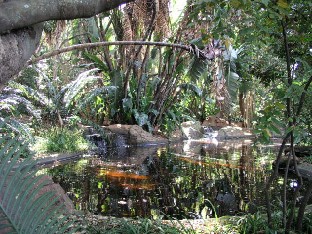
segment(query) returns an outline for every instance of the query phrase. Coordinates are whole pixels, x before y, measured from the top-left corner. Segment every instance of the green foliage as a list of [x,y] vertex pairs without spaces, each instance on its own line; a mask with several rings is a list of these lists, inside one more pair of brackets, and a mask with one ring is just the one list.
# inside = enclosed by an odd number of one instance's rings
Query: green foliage
[[243,217],[238,221],[239,225],[240,233],[256,233],[260,232],[269,233],[274,233],[278,230],[281,225],[281,212],[278,212],[273,214],[274,218],[274,221],[273,226],[274,226],[273,230],[268,227],[266,218],[264,214],[265,213],[257,212],[254,214],[249,214]]
[[66,107],[68,108],[74,102],[78,100],[83,96],[84,92],[84,91],[87,87],[88,84],[93,84],[98,81],[99,77],[94,75],[91,75],[91,73],[93,73],[98,70],[96,69],[92,69],[81,73],[77,78],[67,85],[68,89],[65,94],[64,97],[64,102]]
[[282,103],[278,102],[270,102],[272,103],[267,103],[267,106],[262,110],[258,112],[258,117],[257,124],[254,131],[255,133],[260,135],[260,140],[265,142],[269,142],[271,137],[273,136],[273,133],[280,135],[282,134],[281,129],[285,128],[283,121],[278,117],[283,115],[283,110],[284,112],[285,107]]
[[11,135],[17,134],[32,142],[34,140],[33,137],[33,132],[31,128],[26,124],[20,122],[11,118],[7,118],[5,119],[0,117],[0,122],[6,122],[5,126],[3,126],[3,130]]
[[18,89],[8,88],[2,92],[2,93],[0,97],[0,112],[1,116],[5,117],[9,116],[16,117],[22,115],[22,114],[32,116],[39,120],[40,118],[40,110],[33,105],[29,100],[22,96],[22,91]]
[[237,97],[238,90],[240,86],[240,78],[238,74],[237,73],[237,60],[239,55],[242,51],[243,49],[242,48],[236,49],[234,49],[231,44],[228,49],[223,53],[223,57],[226,69],[225,75],[226,77],[226,81],[227,91],[229,92],[231,99],[234,103],[236,101]]
[[52,128],[52,129],[44,131],[42,135],[38,137],[36,142],[33,146],[33,150],[37,151],[39,153],[43,153],[64,152],[78,152],[88,150],[92,146],[90,142],[83,138],[82,132],[81,130],[64,128]]
[[60,199],[61,195],[53,190],[45,189],[52,183],[43,175],[36,176],[35,162],[30,156],[22,160],[20,158],[28,144],[25,140],[17,136],[13,136],[3,129],[7,129],[5,121],[0,121],[0,127],[2,134],[0,141],[1,148],[0,153],[0,171],[1,175],[0,180],[0,233],[7,233],[73,233],[79,229],[74,222]]
[[90,234],[98,234],[102,233],[113,234],[139,234],[143,233],[150,234],[154,234],[158,233],[163,234],[181,234],[179,233],[188,234],[194,234],[197,232],[190,228],[185,227],[183,224],[178,221],[169,223],[170,224],[165,224],[160,220],[141,219],[135,220],[127,220],[123,219],[118,221],[117,220],[113,221],[114,225],[109,224],[107,223],[103,225],[105,227],[99,227],[89,226],[88,230]]

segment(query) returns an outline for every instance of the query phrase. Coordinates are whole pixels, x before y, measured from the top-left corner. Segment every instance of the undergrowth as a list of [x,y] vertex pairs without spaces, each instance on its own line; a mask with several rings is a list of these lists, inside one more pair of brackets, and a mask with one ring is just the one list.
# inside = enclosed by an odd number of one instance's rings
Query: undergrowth
[[136,220],[131,220],[121,219],[112,223],[113,222],[107,222],[106,224],[93,226],[93,225],[88,227],[88,233],[93,234],[99,234],[103,233],[108,234],[143,234],[141,233],[148,234],[182,234],[180,233],[187,234],[196,234],[196,232],[193,228],[189,228],[185,226],[179,222],[175,222],[171,221],[171,223],[167,224],[164,223],[160,220],[154,220],[144,218]]
[[83,137],[82,131],[77,129],[59,128],[52,128],[51,130],[47,130],[43,132],[40,136],[36,137],[36,141],[32,148],[32,149],[38,153],[43,153],[64,152],[68,153],[71,152],[79,152],[88,150],[93,145]]

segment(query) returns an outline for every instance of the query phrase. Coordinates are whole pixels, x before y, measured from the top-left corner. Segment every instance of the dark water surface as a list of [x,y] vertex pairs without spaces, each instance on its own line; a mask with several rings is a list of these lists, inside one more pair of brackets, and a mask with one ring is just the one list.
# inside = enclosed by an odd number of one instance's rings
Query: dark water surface
[[[159,147],[121,148],[112,149],[106,156],[84,158],[77,161],[57,166],[48,170],[48,174],[52,175],[54,181],[59,183],[71,198],[78,210],[87,210],[95,214],[109,215],[120,217],[134,217],[132,216],[166,218],[170,217],[179,218],[201,218],[239,214],[257,211],[264,203],[264,181],[268,178],[272,160],[275,156],[276,147],[255,147],[250,141],[235,141],[217,142],[206,139],[201,142],[187,142]],[[278,179],[272,192],[276,194],[276,202],[278,203],[278,195],[281,184]],[[290,185],[295,184],[290,181]]]

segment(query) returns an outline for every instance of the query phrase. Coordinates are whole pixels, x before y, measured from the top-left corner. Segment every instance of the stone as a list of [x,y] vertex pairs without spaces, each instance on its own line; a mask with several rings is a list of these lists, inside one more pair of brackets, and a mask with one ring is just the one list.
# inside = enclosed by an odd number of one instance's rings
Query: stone
[[151,133],[144,131],[141,127],[137,125],[134,125],[130,127],[129,132],[129,141],[130,145],[134,145],[151,144],[167,143],[169,141],[165,138],[161,137],[152,135]]
[[312,165],[309,163],[305,163],[305,162],[303,163],[298,165],[298,170],[302,177],[306,178],[310,181],[312,181]]
[[[288,160],[288,154],[285,155],[281,157],[283,158],[281,158],[279,164],[279,168],[277,169],[281,170],[285,170],[287,166]],[[290,170],[294,168],[295,163],[299,164],[299,160],[296,156],[295,159],[295,161],[294,163],[293,157],[291,157],[289,165],[289,168]],[[275,160],[272,165],[274,169],[276,166],[276,160]]]
[[180,141],[185,140],[187,139],[183,133],[181,129],[177,129],[171,133],[169,137],[169,141],[172,142]]
[[242,128],[238,127],[226,126],[228,127],[224,127],[219,130],[218,133],[217,137],[220,138],[229,139],[227,138],[243,137],[245,136],[244,131],[243,132]]
[[142,129],[140,126],[136,125],[128,125],[114,124],[116,125],[105,126],[104,129],[106,129],[115,134],[120,135],[124,137],[125,141],[124,145],[139,145],[154,144],[158,144],[167,143],[169,139],[163,138],[165,137],[156,136]]
[[190,139],[199,139],[204,137],[204,130],[199,121],[186,121],[188,122],[183,122],[181,125],[182,132],[185,137],[185,138]]
[[224,127],[229,125],[229,122],[224,119],[214,116],[210,116],[205,120],[203,121],[202,126],[211,127],[215,128],[213,127],[219,128]]

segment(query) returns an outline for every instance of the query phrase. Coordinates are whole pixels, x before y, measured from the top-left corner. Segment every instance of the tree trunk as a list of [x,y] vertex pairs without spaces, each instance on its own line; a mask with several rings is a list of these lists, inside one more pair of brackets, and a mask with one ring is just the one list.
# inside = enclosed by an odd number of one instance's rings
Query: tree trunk
[[0,91],[2,90],[7,81],[17,74],[25,65],[37,47],[40,41],[42,30],[42,22],[49,20],[60,20],[90,17],[104,11],[107,11],[117,7],[121,4],[134,1],[135,0],[50,0],[0,0]]
[[5,83],[22,69],[35,50],[39,44],[42,32],[42,24],[36,24],[34,26],[18,30],[8,34],[0,35],[0,91],[4,87]]
[[135,1],[133,0],[64,0],[7,0],[9,1],[0,2],[0,34],[6,33],[13,29],[17,29],[27,27],[31,25],[49,20],[61,20],[81,18],[88,18],[102,12],[110,10],[119,6],[120,4]]

